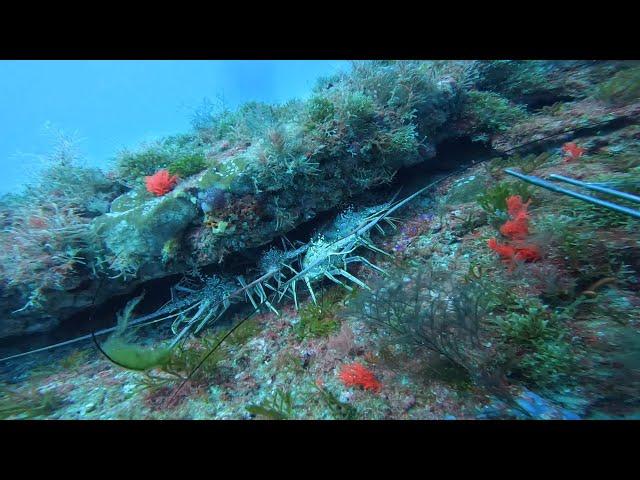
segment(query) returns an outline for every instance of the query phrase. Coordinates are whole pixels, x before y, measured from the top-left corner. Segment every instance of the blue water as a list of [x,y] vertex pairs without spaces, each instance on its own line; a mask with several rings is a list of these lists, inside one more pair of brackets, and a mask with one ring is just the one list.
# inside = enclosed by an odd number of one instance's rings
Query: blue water
[[78,141],[79,150],[88,164],[106,168],[116,152],[124,147],[134,147],[141,142],[169,134],[187,132],[190,127],[191,113],[207,98],[214,100],[223,96],[226,107],[231,109],[247,101],[280,102],[307,96],[319,76],[330,75],[349,68],[347,61],[282,61],[164,61],[95,61],[73,60],[69,61],[0,61],[0,163],[2,170],[0,177],[0,193],[18,190],[42,164],[40,157],[51,150],[55,132],[61,130]]

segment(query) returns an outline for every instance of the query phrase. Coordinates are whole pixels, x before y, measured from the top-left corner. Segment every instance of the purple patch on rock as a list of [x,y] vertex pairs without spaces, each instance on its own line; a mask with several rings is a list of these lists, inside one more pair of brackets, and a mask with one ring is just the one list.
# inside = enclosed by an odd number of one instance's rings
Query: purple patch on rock
[[219,188],[215,187],[211,187],[200,195],[201,205],[202,209],[206,214],[214,210],[219,210],[223,209],[227,206],[228,198],[227,192]]

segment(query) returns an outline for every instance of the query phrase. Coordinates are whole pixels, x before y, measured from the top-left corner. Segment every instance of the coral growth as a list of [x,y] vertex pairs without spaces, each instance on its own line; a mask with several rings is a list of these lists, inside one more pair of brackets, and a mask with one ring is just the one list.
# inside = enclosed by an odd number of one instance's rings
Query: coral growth
[[508,220],[500,229],[500,232],[505,236],[513,240],[525,239],[529,233],[528,223],[529,221],[529,215],[527,210],[530,203],[530,199],[527,203],[523,203],[522,198],[518,195],[514,195],[507,198],[507,211],[512,220]]
[[538,247],[533,245],[527,245],[517,246],[505,244],[500,244],[494,237],[488,240],[487,244],[489,248],[497,253],[508,263],[512,263],[517,260],[527,262],[532,262],[540,259],[541,257],[540,251]]
[[356,362],[355,363],[343,365],[340,371],[339,376],[344,385],[348,387],[356,386],[364,388],[366,390],[370,390],[375,392],[379,392],[381,388],[381,383],[376,378],[373,373],[361,364]]
[[519,195],[512,195],[506,199],[508,215],[512,218],[507,221],[500,227],[500,231],[504,236],[513,241],[513,244],[501,244],[494,238],[489,239],[487,243],[488,247],[500,255],[502,259],[511,264],[515,261],[529,262],[538,261],[541,257],[541,253],[538,246],[523,243],[529,234],[529,218],[528,207],[531,201],[524,203]]
[[145,177],[145,180],[147,191],[157,196],[161,196],[171,191],[175,186],[178,180],[178,177],[174,175],[170,175],[168,171],[164,169],[157,171],[154,175]]
[[563,145],[562,150],[567,156],[564,157],[564,162],[567,163],[571,162],[581,157],[587,150],[579,146],[573,142],[568,142]]

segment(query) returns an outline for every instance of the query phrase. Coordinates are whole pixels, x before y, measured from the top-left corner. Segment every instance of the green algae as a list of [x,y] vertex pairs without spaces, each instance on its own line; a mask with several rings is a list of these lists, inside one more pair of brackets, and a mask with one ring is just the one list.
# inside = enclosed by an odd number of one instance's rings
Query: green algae
[[294,418],[294,402],[291,393],[278,388],[271,398],[265,400],[259,404],[253,404],[246,407],[246,410],[251,414],[274,420],[289,420]]
[[532,197],[533,193],[532,189],[527,185],[522,182],[501,182],[492,187],[487,189],[483,194],[477,196],[477,202],[487,213],[492,214],[499,212],[507,213],[507,200],[510,196],[517,195],[521,197],[523,202],[527,202]]
[[0,420],[11,419],[27,419],[51,415],[53,413],[63,405],[63,398],[51,391],[47,391],[43,393],[34,390],[25,394],[10,388],[4,384],[0,384]]
[[316,386],[323,403],[329,411],[335,420],[355,420],[360,418],[359,412],[353,405],[340,401],[336,395],[324,388]]
[[192,154],[190,155],[186,155],[175,160],[168,166],[169,173],[173,175],[177,175],[182,178],[184,178],[196,174],[208,167],[205,161],[204,155],[200,154]]
[[132,370],[141,371],[145,371],[163,365],[167,364],[171,356],[172,348],[169,346],[145,347],[128,340],[129,332],[126,331],[135,308],[145,295],[144,293],[134,298],[128,302],[123,310],[117,314],[118,321],[116,329],[113,335],[101,346],[97,342],[94,338],[98,347],[107,357],[111,361],[122,367]]
[[609,103],[622,104],[635,101],[640,99],[640,66],[634,66],[634,67],[622,70],[618,72],[607,80],[597,85],[593,90],[594,97]]
[[320,298],[317,304],[311,302],[300,309],[299,314],[300,320],[294,327],[295,332],[299,340],[303,340],[307,338],[313,338],[326,337],[339,330],[342,321],[336,316],[345,299],[345,293],[337,287],[334,287]]
[[109,358],[120,366],[131,370],[144,371],[164,365],[168,363],[171,357],[172,349],[168,347],[144,347],[134,343],[125,341],[122,337],[113,337],[106,341],[102,348]]
[[509,130],[507,129],[513,125],[526,117],[526,111],[522,106],[514,104],[498,93],[486,91],[472,91],[468,93],[465,115],[469,117],[473,122],[476,129],[484,133],[489,133]]

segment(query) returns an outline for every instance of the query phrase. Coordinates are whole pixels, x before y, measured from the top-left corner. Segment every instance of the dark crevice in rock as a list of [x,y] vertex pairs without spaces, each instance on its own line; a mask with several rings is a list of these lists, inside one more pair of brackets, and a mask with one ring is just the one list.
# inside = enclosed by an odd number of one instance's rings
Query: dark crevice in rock
[[499,156],[498,152],[494,150],[487,144],[479,142],[474,142],[468,137],[457,137],[445,140],[438,145],[437,154],[434,158],[428,161],[399,171],[389,189],[394,192],[402,186],[401,198],[407,196],[440,177],[448,174],[457,169],[468,167],[477,162]]
[[517,150],[509,153],[524,155],[532,153],[539,153],[558,148],[568,141],[572,141],[581,137],[598,136],[605,135],[629,126],[638,124],[638,117],[618,117],[594,126],[588,126],[572,129],[564,133],[559,133],[523,146]]
[[527,106],[527,110],[531,113],[535,113],[543,109],[544,107],[551,106],[557,103],[566,103],[574,101],[576,97],[569,95],[562,95],[544,94],[533,96],[524,100],[524,102]]
[[626,127],[632,125],[637,124],[639,119],[636,117],[620,117],[605,123],[605,124],[592,127],[586,127],[574,130],[575,137],[576,136],[605,135],[612,132]]

